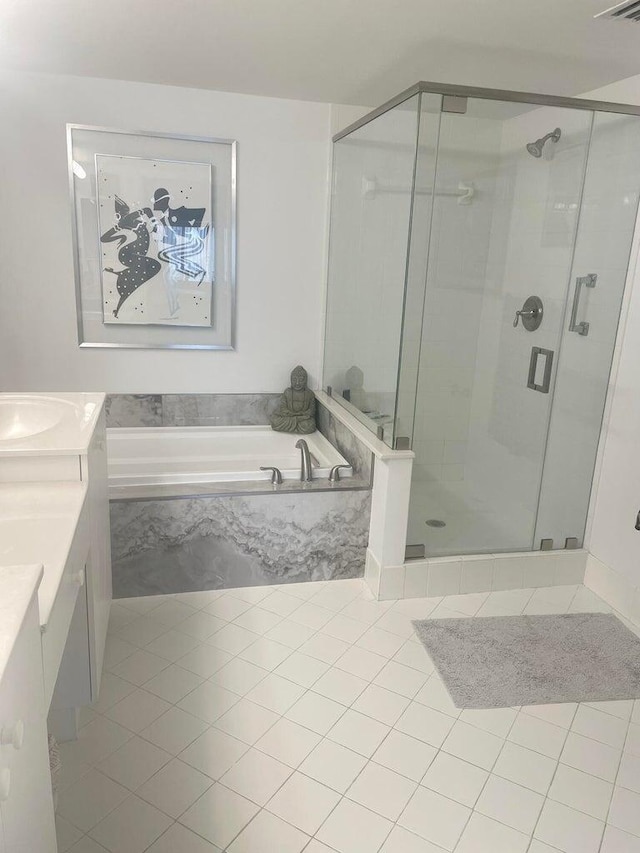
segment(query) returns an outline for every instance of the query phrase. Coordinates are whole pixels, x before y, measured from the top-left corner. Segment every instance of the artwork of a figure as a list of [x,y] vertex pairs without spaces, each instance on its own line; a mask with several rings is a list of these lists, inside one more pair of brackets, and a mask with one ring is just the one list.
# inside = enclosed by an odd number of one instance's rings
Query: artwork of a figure
[[308,434],[316,431],[316,421],[315,417],[316,403],[315,396],[307,386],[308,377],[307,371],[299,365],[292,371],[290,379],[292,385],[284,391],[279,404],[271,419],[271,426],[276,431],[303,434]]
[[161,268],[160,261],[147,256],[150,240],[147,223],[151,215],[151,210],[131,210],[125,201],[116,196],[115,201],[115,213],[116,225],[100,236],[102,243],[118,242],[119,247],[117,257],[123,268],[118,270],[106,266],[105,271],[116,275],[116,288],[120,298],[112,315],[117,318],[123,303],[143,284],[158,274]]
[[[96,156],[100,233],[102,252],[103,318],[105,323],[212,326],[214,264],[212,171],[210,164],[202,163],[155,160],[101,154]],[[110,243],[117,246],[117,253],[108,247]]]

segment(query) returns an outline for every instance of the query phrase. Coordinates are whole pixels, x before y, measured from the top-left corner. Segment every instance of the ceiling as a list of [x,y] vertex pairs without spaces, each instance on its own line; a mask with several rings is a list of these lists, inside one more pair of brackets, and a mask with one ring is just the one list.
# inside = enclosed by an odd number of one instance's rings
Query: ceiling
[[337,103],[377,105],[419,79],[570,95],[583,93],[611,82],[640,73],[640,24],[593,19],[593,15],[612,3],[605,0],[223,0],[0,0],[0,66],[38,71],[132,80]]

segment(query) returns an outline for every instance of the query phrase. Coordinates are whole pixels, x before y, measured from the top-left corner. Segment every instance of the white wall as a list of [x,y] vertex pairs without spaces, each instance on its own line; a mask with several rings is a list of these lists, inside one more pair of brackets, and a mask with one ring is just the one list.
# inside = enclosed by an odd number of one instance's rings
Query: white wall
[[[612,377],[613,390],[610,400],[610,408],[603,438],[601,458],[592,507],[591,530],[587,548],[614,576],[607,579],[607,586],[613,588],[618,579],[617,588],[640,588],[640,533],[634,529],[635,516],[640,507],[640,267],[633,265],[633,257],[627,294],[628,314],[619,334],[616,357]],[[640,104],[640,75],[602,89],[588,96],[624,103]],[[609,591],[602,585],[598,590],[605,594]],[[637,257],[637,238],[635,253]]]
[[[318,381],[321,344],[330,122],[330,105],[100,79],[6,73],[0,75],[0,155],[3,165],[0,198],[4,212],[0,244],[0,390],[98,390],[110,392],[275,392],[285,386],[292,365],[304,363],[314,384]],[[70,210],[67,186],[65,127],[66,122],[238,139],[238,290],[236,352],[81,349],[77,346]]]

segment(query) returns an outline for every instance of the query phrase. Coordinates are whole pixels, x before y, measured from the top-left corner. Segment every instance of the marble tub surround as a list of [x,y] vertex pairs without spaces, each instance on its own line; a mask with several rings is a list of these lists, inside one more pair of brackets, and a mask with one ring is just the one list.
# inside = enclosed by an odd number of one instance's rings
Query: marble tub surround
[[351,430],[335,417],[333,413],[324,405],[318,401],[316,416],[318,429],[342,455],[352,467],[354,475],[365,480],[370,483],[373,475],[373,454]]
[[111,517],[114,595],[120,597],[171,593],[277,583],[359,577],[364,571],[370,512],[370,490],[346,490],[287,494],[286,493],[152,501],[119,501],[111,503]]
[[259,393],[253,394],[110,394],[107,398],[107,427],[182,426],[192,426],[257,425],[268,424],[280,398],[280,394]]

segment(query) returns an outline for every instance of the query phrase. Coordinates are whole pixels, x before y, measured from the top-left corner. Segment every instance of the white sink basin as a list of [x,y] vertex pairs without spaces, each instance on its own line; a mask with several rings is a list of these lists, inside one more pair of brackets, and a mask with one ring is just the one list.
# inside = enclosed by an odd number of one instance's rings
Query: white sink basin
[[0,441],[12,441],[40,434],[58,425],[74,405],[64,400],[40,396],[13,395],[5,395],[0,398]]

